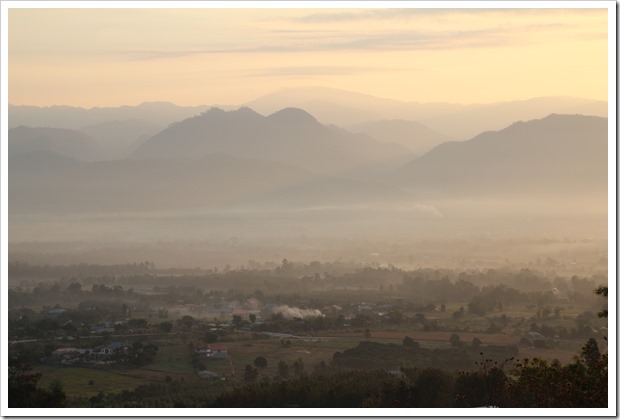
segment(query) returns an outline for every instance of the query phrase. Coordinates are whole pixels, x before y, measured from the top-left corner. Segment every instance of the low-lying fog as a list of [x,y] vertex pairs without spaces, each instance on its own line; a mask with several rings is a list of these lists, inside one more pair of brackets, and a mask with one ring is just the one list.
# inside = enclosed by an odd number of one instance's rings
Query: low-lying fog
[[[128,144],[124,158],[111,159],[97,152],[99,142],[74,128],[17,127],[9,133],[9,259],[35,263],[129,263],[148,260],[160,267],[239,267],[251,261],[354,261],[364,264],[394,264],[404,268],[424,266],[486,267],[511,263],[529,264],[548,257],[577,269],[582,264],[598,264],[607,257],[608,161],[609,126],[607,118],[592,115],[544,113],[524,122],[525,113],[515,112],[505,127],[497,131],[484,130],[469,140],[447,142],[415,124],[389,119],[370,133],[384,140],[322,123],[305,110],[287,107],[265,116],[248,107],[227,111],[215,108],[182,120],[169,116],[173,124],[136,144]],[[406,138],[431,147],[427,140],[436,145],[426,152],[412,148]],[[566,99],[556,99],[552,109],[566,109]],[[397,145],[393,136],[381,136],[395,130],[401,134]],[[40,121],[46,110],[39,109],[31,121]],[[118,132],[127,131],[127,124],[119,125]]]
[[443,201],[388,205],[322,206],[284,209],[250,208],[178,212],[52,215],[11,215],[9,259],[35,263],[64,264],[84,262],[110,264],[151,260],[158,268],[177,267],[236,267],[248,265],[248,261],[279,262],[284,258],[297,261],[352,261],[364,264],[392,264],[405,268],[433,266],[473,268],[532,263],[549,257],[574,269],[606,268],[607,248],[607,216],[602,205],[584,206],[584,202],[564,204],[562,212],[558,212],[559,204],[545,206],[543,201]]

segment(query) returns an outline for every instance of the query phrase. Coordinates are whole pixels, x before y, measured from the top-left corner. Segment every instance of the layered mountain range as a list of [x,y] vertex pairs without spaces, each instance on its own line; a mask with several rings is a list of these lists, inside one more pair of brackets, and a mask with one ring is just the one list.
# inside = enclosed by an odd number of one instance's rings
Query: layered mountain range
[[226,111],[216,108],[197,116],[172,125],[147,141],[129,157],[137,159],[168,158],[193,158],[205,156],[215,153],[224,153],[243,158],[272,160],[302,167],[306,169],[328,174],[341,173],[354,168],[371,164],[395,161],[401,163],[410,156],[411,152],[404,147],[393,143],[383,144],[363,134],[353,134],[336,127],[323,125],[305,111],[293,108],[286,108],[265,117],[248,108],[242,107],[235,111]]
[[513,193],[569,194],[583,192],[606,194],[608,174],[607,160],[608,138],[608,122],[606,118],[578,115],[563,115],[551,114],[545,118],[525,122],[519,121],[502,130],[484,132],[467,141],[442,143],[396,171],[394,178],[403,185],[414,189],[461,195],[482,193],[507,195]]
[[245,104],[260,113],[269,114],[285,107],[297,107],[307,111],[323,123],[347,127],[372,121],[397,120],[415,121],[445,136],[455,140],[466,140],[484,131],[501,129],[516,121],[542,118],[552,113],[593,115],[607,117],[607,102],[566,96],[544,97],[484,104],[425,103],[401,101],[374,97],[360,93],[320,87],[286,89],[267,95]]
[[[415,203],[419,200],[540,195],[568,198],[585,194],[605,198],[607,190],[607,163],[608,129],[606,117],[552,114],[540,119],[515,122],[500,130],[483,132],[465,141],[444,141],[447,137],[421,124],[399,120],[373,121],[345,129],[321,123],[306,111],[296,108],[285,108],[265,116],[247,107],[230,111],[213,108],[171,124],[154,135],[138,134],[143,129],[152,131],[156,125],[114,121],[90,125],[88,130],[30,127],[20,126],[9,131],[9,211],[22,213],[159,211],[174,209],[266,208],[401,203]],[[115,126],[123,126],[132,134],[110,142],[116,146],[107,148],[101,134],[107,131],[113,136]],[[120,154],[119,143],[131,143],[123,158],[111,156]]]
[[[457,266],[488,266],[487,254],[508,265],[509,260],[562,253],[564,259],[581,257],[584,246],[606,256],[608,208],[608,145],[616,138],[606,116],[607,103],[576,98],[556,97],[477,105],[401,102],[333,89],[286,89],[245,104],[189,107],[157,102],[111,108],[94,108],[9,106],[8,167],[9,258],[53,264],[92,261],[106,264],[150,260],[166,266],[207,267],[244,264],[250,259],[263,261],[300,260],[368,261],[426,267],[430,261]],[[509,253],[496,244],[516,240]],[[525,251],[522,243],[534,244]]]

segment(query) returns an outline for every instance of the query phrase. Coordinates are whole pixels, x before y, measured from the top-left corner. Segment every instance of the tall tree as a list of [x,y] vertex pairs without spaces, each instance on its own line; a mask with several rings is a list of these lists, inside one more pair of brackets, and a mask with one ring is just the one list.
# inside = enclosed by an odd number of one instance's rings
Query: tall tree
[[56,408],[65,406],[66,396],[59,381],[54,381],[47,390],[38,386],[38,382],[41,378],[41,373],[31,373],[31,367],[19,358],[12,358],[9,360],[8,375],[8,393],[9,407],[22,408],[32,408],[51,407]]
[[262,356],[259,356],[254,359],[254,365],[258,368],[262,369],[266,367],[267,367],[268,363],[266,358]]
[[[599,286],[595,291],[596,294],[601,296],[608,297],[608,287],[606,286]],[[604,309],[598,313],[598,316],[607,318],[608,316],[608,309]]]

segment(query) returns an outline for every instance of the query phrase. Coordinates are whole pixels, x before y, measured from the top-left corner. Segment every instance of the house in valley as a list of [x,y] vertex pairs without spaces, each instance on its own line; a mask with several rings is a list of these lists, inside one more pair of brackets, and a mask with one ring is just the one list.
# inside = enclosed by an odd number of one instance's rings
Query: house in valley
[[194,345],[194,352],[209,358],[228,358],[228,350],[225,346],[217,345],[201,344],[203,343]]
[[206,370],[202,370],[198,372],[199,377],[203,379],[216,380],[221,378],[219,374],[218,373]]
[[121,342],[114,342],[114,343],[98,346],[94,348],[90,352],[93,359],[98,360],[109,360],[113,358],[113,356],[122,352],[127,352],[129,348],[128,346]]
[[60,362],[61,364],[66,365],[74,364],[83,362],[90,354],[90,349],[66,348],[60,348],[53,351],[52,353],[50,363],[56,363]]

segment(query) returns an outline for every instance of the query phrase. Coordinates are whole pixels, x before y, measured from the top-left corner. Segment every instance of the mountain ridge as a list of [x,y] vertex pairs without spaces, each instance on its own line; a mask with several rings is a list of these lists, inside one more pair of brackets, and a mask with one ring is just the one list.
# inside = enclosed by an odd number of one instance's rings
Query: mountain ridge
[[217,152],[229,153],[239,157],[250,157],[273,160],[327,173],[334,173],[373,163],[405,158],[410,153],[406,148],[393,144],[383,144],[365,135],[353,134],[337,127],[331,127],[320,124],[311,114],[303,110],[290,107],[278,111],[266,117],[247,107],[243,107],[228,112],[218,108],[213,108],[201,114],[173,124],[148,140],[129,157],[139,159],[147,159],[155,157],[180,157],[193,158]]
[[19,126],[8,130],[8,148],[9,156],[25,152],[39,150],[46,150],[84,161],[96,160],[101,153],[101,149],[99,145],[92,137],[85,133],[78,130],[66,129],[47,127],[37,127]]
[[592,188],[604,194],[607,188],[607,118],[579,115],[551,114],[544,118],[527,121],[518,121],[501,130],[483,132],[469,140],[442,143],[423,155],[413,160],[396,171],[395,178],[403,185],[429,190],[440,190],[460,195],[483,191],[490,193],[504,193],[508,190],[539,190],[551,193]]

